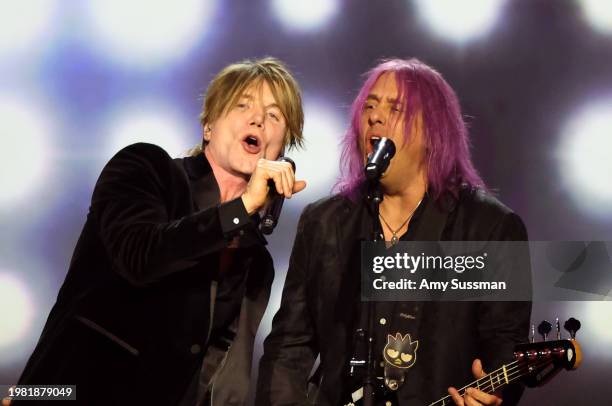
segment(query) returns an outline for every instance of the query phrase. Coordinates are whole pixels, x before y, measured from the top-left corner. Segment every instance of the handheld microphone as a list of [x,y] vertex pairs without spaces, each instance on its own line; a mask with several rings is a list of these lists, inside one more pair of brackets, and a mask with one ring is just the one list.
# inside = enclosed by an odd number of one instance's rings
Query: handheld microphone
[[380,179],[388,167],[391,159],[392,159],[396,151],[393,141],[383,136],[374,146],[374,150],[369,157],[364,169],[366,178],[371,181]]
[[[261,233],[268,235],[272,233],[278,222],[285,197],[277,192],[273,181],[269,179],[270,192],[271,200],[265,209],[260,226]],[[277,160],[280,161],[289,162],[292,166],[293,171],[295,172],[296,166],[293,160],[287,157],[281,157]]]

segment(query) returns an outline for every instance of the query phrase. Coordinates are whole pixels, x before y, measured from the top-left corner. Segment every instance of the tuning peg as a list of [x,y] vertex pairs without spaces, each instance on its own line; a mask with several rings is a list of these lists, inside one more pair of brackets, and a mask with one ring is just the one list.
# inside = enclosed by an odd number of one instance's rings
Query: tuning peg
[[559,318],[557,317],[555,322],[557,335],[557,340],[560,340],[561,338],[561,334]]
[[552,329],[552,324],[546,320],[543,320],[538,326],[538,332],[542,337],[544,342],[545,341],[546,341],[548,335]]
[[580,321],[572,317],[572,318],[568,319],[564,324],[564,328],[569,332],[572,339],[575,339],[576,332],[580,329],[581,325]]
[[531,327],[530,342],[533,343],[535,342],[535,324],[532,324]]

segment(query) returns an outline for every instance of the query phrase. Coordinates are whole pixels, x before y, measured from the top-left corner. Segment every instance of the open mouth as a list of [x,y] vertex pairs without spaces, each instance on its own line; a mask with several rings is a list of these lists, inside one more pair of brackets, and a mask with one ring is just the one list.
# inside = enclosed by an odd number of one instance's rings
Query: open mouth
[[248,144],[254,146],[258,146],[259,144],[259,142],[257,138],[253,136],[247,136],[245,140],[247,143]]
[[368,141],[369,141],[367,146],[366,146],[368,154],[370,154],[373,152],[381,138],[380,136],[370,136]]
[[261,144],[260,139],[256,136],[252,135],[248,135],[243,139],[242,144],[244,148],[247,152],[255,154],[260,152],[261,148]]

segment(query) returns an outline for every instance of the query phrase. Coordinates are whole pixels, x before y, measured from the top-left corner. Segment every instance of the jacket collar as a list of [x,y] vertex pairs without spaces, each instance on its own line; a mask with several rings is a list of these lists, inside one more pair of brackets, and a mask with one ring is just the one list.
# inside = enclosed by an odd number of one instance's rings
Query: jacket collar
[[194,203],[197,209],[200,210],[216,205],[220,202],[220,191],[212,169],[203,152],[200,154],[183,158],[183,166],[189,178],[192,189]]
[[186,171],[188,175],[191,180],[198,179],[210,173],[212,173],[212,169],[203,152],[195,156],[190,156],[183,158],[184,166]]

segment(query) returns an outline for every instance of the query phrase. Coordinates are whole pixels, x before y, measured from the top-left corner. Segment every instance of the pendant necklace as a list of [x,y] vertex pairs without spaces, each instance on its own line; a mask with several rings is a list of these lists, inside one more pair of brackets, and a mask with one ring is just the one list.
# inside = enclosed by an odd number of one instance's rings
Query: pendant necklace
[[380,218],[392,234],[391,243],[392,246],[398,243],[399,239],[397,235],[397,234],[409,221],[418,207],[419,207],[422,201],[422,199],[421,199],[410,213],[409,215],[403,223],[395,230],[393,230],[389,224],[384,218],[380,212],[379,211],[379,216]]

